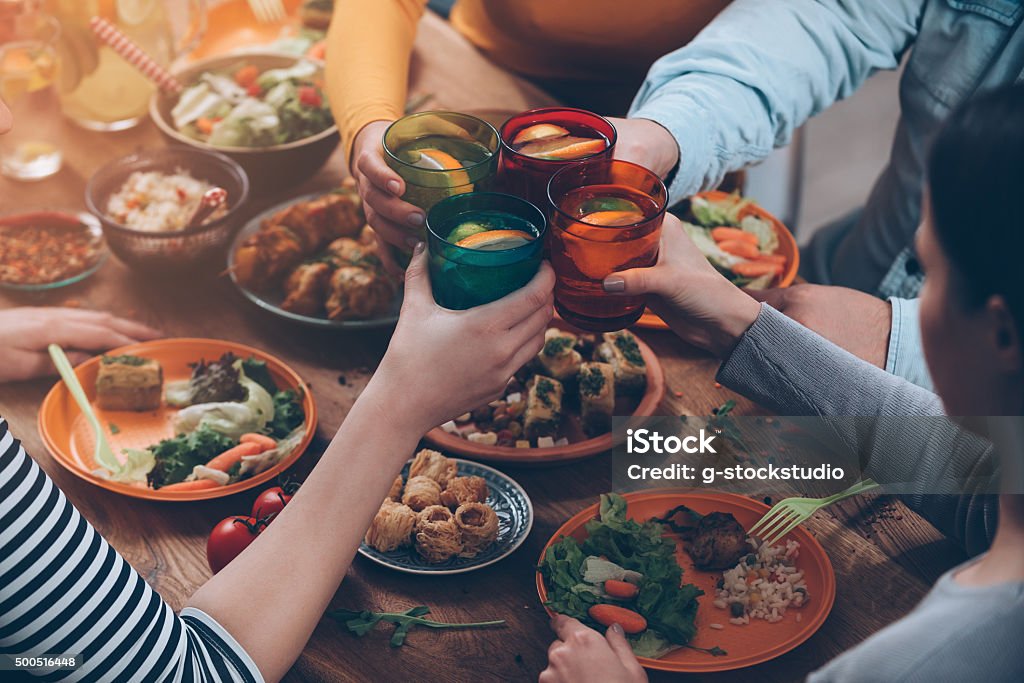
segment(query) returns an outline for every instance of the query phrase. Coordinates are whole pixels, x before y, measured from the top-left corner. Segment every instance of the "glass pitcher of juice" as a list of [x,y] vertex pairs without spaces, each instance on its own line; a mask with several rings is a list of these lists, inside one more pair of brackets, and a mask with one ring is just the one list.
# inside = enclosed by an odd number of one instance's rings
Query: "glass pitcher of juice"
[[[84,128],[102,131],[124,130],[135,125],[146,116],[149,100],[155,89],[154,84],[110,48],[97,40],[88,24],[93,16],[103,17],[112,23],[161,65],[168,66],[177,55],[188,51],[198,42],[205,27],[205,0],[191,0],[169,3],[164,0],[44,0],[43,7],[61,22],[61,36],[57,47],[61,65],[58,89],[62,110],[67,117]],[[185,37],[180,41],[176,40],[171,4],[190,8],[190,17],[182,28]]]

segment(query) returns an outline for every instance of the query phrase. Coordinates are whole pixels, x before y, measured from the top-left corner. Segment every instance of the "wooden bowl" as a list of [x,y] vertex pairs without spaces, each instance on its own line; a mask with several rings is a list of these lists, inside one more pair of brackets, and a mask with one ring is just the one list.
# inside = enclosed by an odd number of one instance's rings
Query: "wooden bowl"
[[[340,138],[337,126],[333,125],[318,134],[285,144],[262,147],[228,147],[211,145],[194,139],[177,131],[172,124],[171,111],[177,102],[178,97],[158,91],[150,101],[150,116],[168,143],[186,145],[191,147],[219,152],[238,162],[248,174],[253,190],[257,191],[296,185],[310,178],[323,166],[339,144]],[[253,64],[261,70],[291,67],[301,58],[285,53],[262,50],[240,52],[198,60],[175,72],[175,76],[188,87],[205,71],[227,71],[244,64]]]
[[[426,434],[423,438],[436,448],[476,460],[524,465],[557,463],[590,457],[612,449],[615,444],[613,433],[609,432],[595,437],[585,438],[577,420],[565,426],[571,441],[568,445],[543,448],[521,448],[475,443],[437,427]],[[618,398],[616,402],[616,415],[623,415],[626,410],[631,410],[630,426],[635,428],[654,415],[665,393],[664,372],[652,349],[637,337],[638,345],[646,364],[647,376],[645,392],[637,399]],[[551,326],[576,333],[580,332],[557,317],[551,322]]]

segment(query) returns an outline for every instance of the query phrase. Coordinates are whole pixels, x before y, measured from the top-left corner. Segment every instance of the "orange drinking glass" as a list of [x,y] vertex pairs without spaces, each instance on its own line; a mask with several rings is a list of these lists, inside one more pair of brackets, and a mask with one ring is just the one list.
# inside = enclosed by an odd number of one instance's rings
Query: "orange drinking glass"
[[614,331],[631,325],[644,313],[645,297],[639,296],[608,295],[603,288],[603,279],[613,272],[655,265],[658,255],[661,228],[667,204],[667,189],[657,174],[639,165],[619,160],[596,159],[565,167],[553,176],[548,187],[548,196],[551,207],[550,234],[550,259],[556,274],[555,305],[558,312],[570,324],[590,331]]

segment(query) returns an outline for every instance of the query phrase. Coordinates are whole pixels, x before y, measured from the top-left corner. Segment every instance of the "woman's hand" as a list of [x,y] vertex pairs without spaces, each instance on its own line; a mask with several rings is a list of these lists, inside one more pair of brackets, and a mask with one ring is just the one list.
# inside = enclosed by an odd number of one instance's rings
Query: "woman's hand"
[[453,418],[499,397],[512,376],[541,350],[545,331],[553,315],[554,274],[547,262],[542,263],[538,274],[523,288],[497,301],[467,310],[455,311],[442,308],[434,302],[427,269],[427,256],[422,242],[417,248],[406,272],[405,297],[396,331],[373,381],[395,404],[396,414],[426,431]]
[[425,214],[421,209],[400,199],[405,191],[405,182],[384,160],[382,139],[391,121],[375,121],[363,127],[357,135],[353,145],[351,169],[364,205],[364,210],[369,224],[375,231],[381,246],[380,253],[385,266],[393,274],[401,272],[386,244],[394,245],[404,250],[410,250],[420,239],[417,232],[425,225]]
[[599,681],[613,683],[635,683],[647,681],[647,676],[637,660],[621,629],[617,624],[608,629],[604,638],[595,630],[585,626],[577,620],[557,614],[552,620],[551,624],[558,637],[548,649],[548,667],[539,675],[539,683],[576,683],[580,681]]
[[667,213],[663,226],[659,258],[656,266],[613,273],[604,280],[604,290],[612,294],[651,294],[650,307],[685,341],[711,352],[720,358],[727,357],[743,334],[753,323],[760,311],[760,304],[717,272],[686,234],[678,218]]
[[145,325],[117,317],[109,313],[68,308],[46,308],[20,307],[0,311],[0,382],[24,380],[57,374],[47,351],[48,344],[54,343],[63,346],[73,366],[83,362],[98,352],[159,337],[159,332]]

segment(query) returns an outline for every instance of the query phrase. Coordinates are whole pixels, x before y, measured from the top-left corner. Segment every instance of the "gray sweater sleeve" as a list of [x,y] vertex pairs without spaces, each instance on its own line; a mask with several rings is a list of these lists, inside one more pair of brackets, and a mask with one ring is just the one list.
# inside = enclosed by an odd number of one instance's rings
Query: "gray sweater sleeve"
[[943,417],[941,402],[936,395],[864,362],[763,303],[760,314],[717,373],[719,382],[783,416],[820,416],[832,436],[859,455],[868,476],[899,491],[905,502],[943,533],[959,542],[972,556],[987,549],[995,532],[998,482],[997,462],[990,443],[969,433]]

